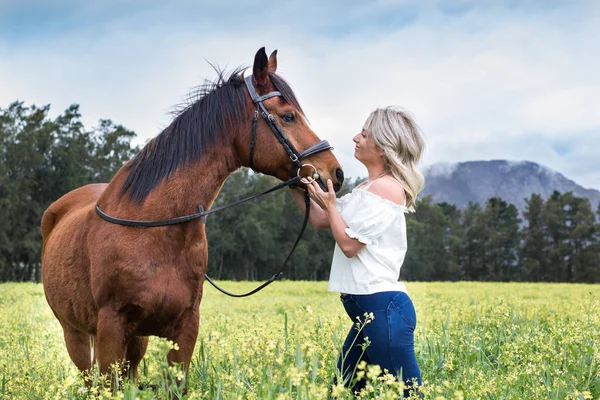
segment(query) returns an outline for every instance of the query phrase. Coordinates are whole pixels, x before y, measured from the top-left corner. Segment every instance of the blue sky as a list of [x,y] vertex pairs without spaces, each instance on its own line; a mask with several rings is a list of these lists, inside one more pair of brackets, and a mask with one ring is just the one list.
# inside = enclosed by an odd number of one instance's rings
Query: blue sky
[[164,2],[150,1],[0,1],[0,106],[5,107],[12,101],[21,100],[28,104],[52,104],[53,113],[60,113],[71,103],[80,103],[86,126],[94,126],[100,118],[108,118],[138,132],[139,144],[156,135],[169,121],[169,111],[186,97],[191,88],[216,75],[206,61],[230,68],[250,64],[257,49],[265,45],[268,52],[279,49],[279,71],[291,83],[317,134],[331,142],[348,176],[364,176],[366,171],[353,157],[351,138],[374,107],[396,104],[413,111],[428,141],[423,167],[436,162],[501,159],[534,161],[562,173],[586,187],[600,189],[600,11],[600,3],[593,1],[291,1],[287,2],[181,1]]

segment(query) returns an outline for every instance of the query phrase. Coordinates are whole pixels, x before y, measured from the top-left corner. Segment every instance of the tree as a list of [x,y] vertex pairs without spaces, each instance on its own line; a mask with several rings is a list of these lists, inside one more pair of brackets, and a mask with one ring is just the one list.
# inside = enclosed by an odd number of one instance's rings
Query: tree
[[51,203],[69,191],[85,184],[109,180],[125,161],[137,151],[137,147],[132,147],[130,142],[136,134],[120,126],[114,126],[109,120],[103,120],[97,130],[86,130],[81,122],[78,105],[69,106],[64,113],[52,120],[48,117],[50,106],[38,107],[34,105],[26,108],[22,102],[14,102],[6,109],[0,109],[0,154],[1,160],[0,173],[0,281],[13,280],[40,280],[40,257],[42,242],[39,226],[42,214]]
[[[451,218],[455,218],[456,208],[452,209],[449,205],[441,206],[433,203],[430,195],[418,201],[414,215],[408,213],[407,218],[408,249],[401,276],[411,280],[456,280],[460,278],[459,268],[455,252],[456,238],[453,231],[454,227]],[[444,211],[448,212],[447,216]]]
[[487,240],[487,234],[482,223],[482,210],[478,203],[469,202],[462,215],[462,232],[461,234],[464,239],[459,254],[460,262],[462,266],[463,274],[466,280],[482,280],[486,279],[484,267],[484,244]]
[[544,226],[543,213],[544,201],[539,194],[534,194],[528,199],[526,199],[526,209],[524,213],[526,224],[523,228],[522,233],[523,240],[520,252],[520,260],[523,270],[523,278],[530,281],[536,281],[545,280],[546,272],[548,268],[548,260],[547,256],[549,244],[546,239]]
[[554,191],[552,195],[547,199],[542,212],[546,234],[546,239],[549,244],[548,255],[548,264],[546,272],[543,280],[559,282],[563,277],[563,271],[566,271],[566,259],[568,255],[569,247],[567,243],[567,217],[563,205],[563,199],[561,193]]
[[486,207],[481,216],[483,228],[486,233],[486,239],[484,243],[483,261],[486,274],[485,280],[514,280],[518,278],[519,274],[517,260],[517,255],[519,243],[519,225],[521,221],[516,207],[499,198],[491,198],[486,202]]
[[438,204],[444,215],[446,220],[445,231],[445,235],[443,243],[445,247],[447,256],[447,267],[441,279],[454,281],[464,279],[464,274],[460,260],[461,249],[464,241],[464,231],[461,227],[462,211],[455,205],[443,202]]
[[567,220],[567,228],[568,236],[567,241],[569,249],[568,261],[566,265],[567,269],[564,277],[564,281],[569,282],[592,282],[594,277],[598,277],[599,267],[595,262],[595,216],[592,210],[589,199],[575,197],[571,192],[563,194],[563,200],[566,208]]

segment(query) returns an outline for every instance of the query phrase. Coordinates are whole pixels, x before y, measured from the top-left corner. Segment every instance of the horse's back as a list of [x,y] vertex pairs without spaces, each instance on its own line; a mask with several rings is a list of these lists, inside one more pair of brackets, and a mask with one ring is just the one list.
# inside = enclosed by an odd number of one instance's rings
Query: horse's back
[[50,205],[43,214],[41,225],[42,235],[45,243],[47,242],[53,229],[65,215],[78,210],[95,203],[106,187],[107,183],[101,183],[97,184],[90,184],[76,189],[67,193]]

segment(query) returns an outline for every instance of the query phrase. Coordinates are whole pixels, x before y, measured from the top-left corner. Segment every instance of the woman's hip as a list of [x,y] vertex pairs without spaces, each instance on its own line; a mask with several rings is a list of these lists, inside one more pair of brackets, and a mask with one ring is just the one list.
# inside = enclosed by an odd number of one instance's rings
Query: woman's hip
[[384,292],[363,295],[347,294],[341,294],[340,298],[349,316],[354,319],[357,316],[361,316],[365,313],[377,313],[386,312],[392,308],[400,310],[410,305],[412,308],[412,301],[406,292],[398,291],[388,291]]

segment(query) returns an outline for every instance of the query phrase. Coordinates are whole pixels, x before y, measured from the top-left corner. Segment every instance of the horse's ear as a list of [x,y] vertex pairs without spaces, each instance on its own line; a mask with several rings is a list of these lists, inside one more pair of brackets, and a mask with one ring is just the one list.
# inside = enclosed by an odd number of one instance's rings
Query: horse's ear
[[268,71],[271,73],[275,73],[277,69],[277,50],[274,50],[270,56],[268,60]]
[[258,87],[267,85],[269,81],[268,73],[269,71],[269,62],[264,46],[257,51],[255,57],[253,67],[253,75],[254,81]]

